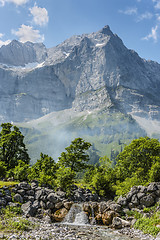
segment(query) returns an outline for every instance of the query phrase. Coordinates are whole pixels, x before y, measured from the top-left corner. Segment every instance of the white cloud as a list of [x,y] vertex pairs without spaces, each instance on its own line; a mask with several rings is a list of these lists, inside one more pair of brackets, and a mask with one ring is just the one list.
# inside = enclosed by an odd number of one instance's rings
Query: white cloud
[[7,3],[13,3],[18,6],[26,4],[29,0],[0,0],[1,7],[2,6],[6,5],[4,4]]
[[157,25],[151,29],[151,33],[146,36],[147,37],[145,37],[141,39],[146,40],[153,39],[155,43],[156,41],[157,43],[158,37],[158,25]]
[[36,25],[43,26],[47,24],[49,20],[48,13],[46,9],[44,8],[42,8],[38,7],[35,3],[34,7],[29,9],[33,17],[33,21]]
[[119,12],[127,15],[133,15],[137,14],[137,8],[135,7],[131,8],[127,8],[126,10],[119,10]]
[[[0,40],[0,47],[3,45],[8,45],[11,41],[12,40],[8,40],[4,41]],[[0,39],[4,37],[4,34],[2,33],[0,33]]]
[[137,20],[138,22],[146,19],[151,19],[153,16],[153,14],[149,12],[145,12],[145,13],[140,15]]
[[0,38],[1,38],[5,35],[3,33],[0,33]]
[[0,40],[0,47],[4,45],[8,45],[11,41],[12,40],[8,40],[4,41]]
[[31,42],[43,42],[44,40],[44,35],[41,35],[39,31],[40,30],[37,30],[33,29],[33,27],[22,24],[20,28],[19,27],[18,31],[12,30],[12,34],[16,35],[19,39],[19,41],[24,42],[30,41]]
[[153,0],[151,1],[155,3],[155,6],[153,6],[157,9],[160,9],[160,0]]

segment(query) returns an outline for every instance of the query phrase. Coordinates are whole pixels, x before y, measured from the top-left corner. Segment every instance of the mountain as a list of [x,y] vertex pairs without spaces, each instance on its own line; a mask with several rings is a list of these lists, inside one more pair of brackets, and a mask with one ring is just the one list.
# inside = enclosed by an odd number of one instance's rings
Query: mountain
[[[110,144],[106,138],[111,138],[111,143],[125,139],[126,143],[129,139],[147,134],[160,133],[160,97],[159,93],[160,85],[160,64],[140,58],[135,51],[127,49],[120,38],[110,30],[109,26],[105,26],[104,28],[97,32],[89,34],[84,34],[80,36],[74,36],[55,47],[48,49],[42,44],[38,43],[21,43],[14,40],[9,45],[0,47],[0,121],[26,122],[20,126],[33,127],[35,131],[25,130],[28,144],[34,143],[32,146],[41,140],[41,145],[46,146],[43,141],[46,136],[47,142],[54,137],[62,136],[65,131],[71,133],[70,137],[65,137],[70,140],[75,136],[90,136],[99,142],[96,149],[100,149],[104,148],[103,143]],[[31,140],[31,133],[36,137]],[[52,138],[48,137],[52,131]],[[115,137],[118,132],[120,133],[117,138]],[[62,133],[57,132],[57,128]],[[33,147],[33,152],[35,151],[35,147]]]

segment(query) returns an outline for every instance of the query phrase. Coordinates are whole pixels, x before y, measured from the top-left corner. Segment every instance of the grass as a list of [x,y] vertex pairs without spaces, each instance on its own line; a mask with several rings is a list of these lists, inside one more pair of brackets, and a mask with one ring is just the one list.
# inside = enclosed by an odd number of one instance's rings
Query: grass
[[157,203],[155,206],[149,208],[145,208],[143,209],[143,213],[148,213],[149,215],[150,216],[146,216],[143,214],[132,210],[127,212],[128,217],[129,216],[132,216],[137,220],[135,224],[134,223],[134,228],[137,229],[141,230],[144,234],[149,234],[155,237],[160,231],[160,226],[159,228],[160,222],[160,211],[158,211],[156,210],[158,205]]
[[18,184],[18,182],[10,181],[0,181],[0,188],[2,188],[4,186],[13,186],[17,184]]
[[8,207],[1,209],[0,214],[0,232],[6,233],[22,231],[27,231],[35,227],[35,225],[30,221],[26,219],[22,218],[21,214],[22,212],[21,208],[19,207],[9,207],[8,205]]

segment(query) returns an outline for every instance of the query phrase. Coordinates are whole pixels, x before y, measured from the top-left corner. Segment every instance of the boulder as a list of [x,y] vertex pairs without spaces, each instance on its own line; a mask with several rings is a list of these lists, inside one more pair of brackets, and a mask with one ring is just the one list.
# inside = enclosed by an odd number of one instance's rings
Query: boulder
[[65,208],[68,210],[70,210],[71,206],[72,208],[73,202],[65,202],[63,203]]
[[14,201],[21,203],[23,203],[23,199],[21,195],[17,193],[17,194],[14,195]]
[[113,211],[106,211],[106,212],[102,214],[102,221],[104,225],[110,225],[112,222],[113,217],[117,216],[117,213]]
[[52,215],[53,219],[54,220],[58,222],[61,222],[66,216],[68,212],[69,211],[65,208],[63,208],[58,210]]
[[153,206],[154,202],[155,204],[154,196],[153,198],[152,194],[149,194],[145,196],[140,199],[140,204],[146,207],[150,207]]
[[114,203],[109,206],[109,207],[112,211],[119,212],[121,211],[121,205],[117,204],[114,204]]
[[116,229],[121,229],[123,227],[130,227],[131,223],[130,225],[130,222],[120,218],[121,217],[114,217],[112,221],[112,226]]
[[127,201],[126,197],[124,197],[120,196],[117,202],[117,204],[118,204],[124,207],[125,206],[127,205]]

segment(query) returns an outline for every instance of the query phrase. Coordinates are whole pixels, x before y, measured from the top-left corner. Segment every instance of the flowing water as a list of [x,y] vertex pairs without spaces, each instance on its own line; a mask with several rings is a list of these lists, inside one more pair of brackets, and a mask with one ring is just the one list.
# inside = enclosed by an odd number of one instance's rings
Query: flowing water
[[91,223],[90,225],[88,217],[86,214],[83,210],[83,205],[81,204],[73,204],[69,212],[62,223],[63,224],[59,224],[68,230],[65,231],[70,232],[75,234],[75,235],[73,239],[76,240],[76,239],[83,240],[127,240],[131,239],[136,240],[141,238],[139,238],[127,237],[126,235],[122,235],[117,232],[112,230],[105,226],[92,225],[92,223],[95,224],[94,213],[93,208],[92,211]]

